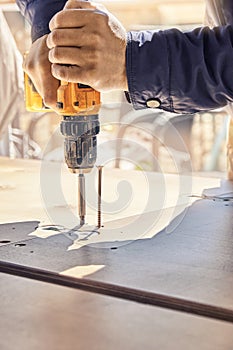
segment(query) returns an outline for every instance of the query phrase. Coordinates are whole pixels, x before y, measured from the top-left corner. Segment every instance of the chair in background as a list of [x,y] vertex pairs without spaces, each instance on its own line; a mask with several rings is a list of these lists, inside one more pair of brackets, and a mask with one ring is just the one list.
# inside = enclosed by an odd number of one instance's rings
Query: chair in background
[[124,145],[124,140],[126,133],[129,128],[137,128],[151,136],[151,152],[153,156],[151,170],[155,171],[159,171],[159,150],[162,146],[173,150],[176,154],[176,161],[180,163],[187,161],[189,161],[191,153],[191,146],[190,141],[191,137],[191,133],[194,115],[193,114],[185,115],[176,115],[158,110],[146,109],[144,110],[136,111],[132,110],[121,117],[119,128],[117,135],[116,152],[115,167],[119,168],[120,166],[122,155],[122,149]]

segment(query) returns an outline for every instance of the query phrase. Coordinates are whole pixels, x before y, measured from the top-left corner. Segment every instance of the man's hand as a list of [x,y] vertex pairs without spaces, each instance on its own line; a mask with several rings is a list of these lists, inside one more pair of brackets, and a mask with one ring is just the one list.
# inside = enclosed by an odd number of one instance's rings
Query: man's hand
[[49,54],[49,59],[52,64],[52,75],[58,79],[73,82],[79,82],[90,86],[99,91],[104,91],[116,89],[127,90],[126,63],[125,55],[126,47],[126,31],[116,18],[107,11],[102,5],[78,0],[69,0],[66,4],[65,8],[54,16],[50,22],[51,33],[47,37],[47,45],[50,49]]
[[49,50],[46,43],[47,35],[45,35],[34,42],[31,47],[29,53],[25,58],[23,66],[24,69],[31,79],[36,89],[44,100],[45,105],[53,109],[56,109],[57,94],[57,90],[59,85],[59,81],[52,76],[51,69],[51,64],[48,59]]

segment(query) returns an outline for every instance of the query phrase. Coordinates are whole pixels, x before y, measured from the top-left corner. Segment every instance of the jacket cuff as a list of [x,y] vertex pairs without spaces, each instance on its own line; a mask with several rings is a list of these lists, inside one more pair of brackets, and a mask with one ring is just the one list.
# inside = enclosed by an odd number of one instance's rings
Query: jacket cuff
[[169,69],[170,65],[169,58],[169,53],[166,38],[162,31],[157,32],[151,31],[144,31],[142,32],[130,32],[128,33],[126,53],[126,64],[128,84],[130,99],[135,109],[152,108],[157,108],[173,112],[173,106],[170,94]]

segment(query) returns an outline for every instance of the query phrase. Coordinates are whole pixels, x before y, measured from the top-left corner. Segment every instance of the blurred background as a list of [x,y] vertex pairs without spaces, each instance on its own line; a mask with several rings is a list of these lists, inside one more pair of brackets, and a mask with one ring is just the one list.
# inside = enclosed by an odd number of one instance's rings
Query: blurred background
[[[150,171],[162,171],[174,173],[181,170],[190,171],[207,172],[226,171],[226,134],[228,117],[223,110],[219,110],[191,115],[182,116],[166,113],[159,110],[134,111],[131,106],[125,99],[124,93],[113,91],[109,93],[102,94],[102,105],[100,116],[102,127],[97,143],[108,145],[104,147],[105,158],[100,156],[99,162],[104,162],[110,167],[118,167],[126,169],[142,169]],[[55,132],[59,127],[60,117],[54,113],[32,113],[25,110],[21,77],[17,76],[18,91],[19,99],[14,98],[11,106],[5,107],[4,93],[0,94],[0,155],[10,157],[39,159],[44,158],[54,161],[63,161],[63,140],[59,132]],[[123,24],[129,30],[157,30],[174,27],[186,31],[203,25],[205,9],[204,1],[198,0],[141,0],[104,0],[99,2],[103,3]],[[14,1],[0,0],[1,19],[0,23],[2,32],[7,39],[7,47],[12,47],[18,66],[22,64],[21,58],[31,45],[30,34],[30,27],[21,15]],[[8,82],[17,72],[5,72],[4,79]],[[1,36],[2,46],[4,45],[2,34]],[[11,84],[15,84],[14,77]]]

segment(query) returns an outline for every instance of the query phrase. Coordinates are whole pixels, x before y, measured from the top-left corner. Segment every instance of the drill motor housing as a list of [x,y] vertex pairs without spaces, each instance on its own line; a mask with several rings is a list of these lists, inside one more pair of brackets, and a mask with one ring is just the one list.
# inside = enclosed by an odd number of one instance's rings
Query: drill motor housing
[[[60,85],[57,91],[57,113],[60,114],[63,118],[60,125],[61,132],[64,137],[64,156],[68,167],[72,173],[79,173],[80,171],[89,172],[94,167],[97,156],[97,134],[99,133],[100,129],[98,114],[100,107],[100,93],[96,91],[89,86],[77,83],[72,83],[61,81]],[[26,106],[27,110],[37,112],[50,110],[44,106],[42,98],[36,90],[30,78],[25,73],[25,92]]]
[[100,107],[100,94],[89,86],[78,83],[68,83],[62,81],[57,93],[57,107],[59,111],[59,114],[63,115],[63,120],[60,125],[60,130],[64,137],[64,150],[65,160],[69,169],[73,173],[79,172],[81,170],[87,172],[93,168],[96,162],[97,154],[97,140],[96,136],[99,132],[100,128],[98,114]]

